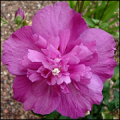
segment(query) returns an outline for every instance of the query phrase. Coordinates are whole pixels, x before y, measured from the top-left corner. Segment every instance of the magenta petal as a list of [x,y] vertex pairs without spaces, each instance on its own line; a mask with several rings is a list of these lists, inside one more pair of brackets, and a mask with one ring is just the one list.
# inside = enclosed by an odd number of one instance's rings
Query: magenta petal
[[60,50],[61,54],[63,54],[67,46],[70,36],[70,30],[68,29],[66,30],[61,30],[59,31],[60,43]]
[[35,96],[36,94],[36,98],[38,96],[37,100],[34,105],[33,107],[33,111],[38,114],[49,114],[55,110],[58,106],[60,101],[60,99],[58,95],[54,89],[54,87],[52,87],[46,84],[46,81],[41,81],[43,82],[37,82],[33,84],[31,89],[34,94]]
[[51,68],[48,62],[47,61],[46,57],[45,56],[45,55],[40,52],[34,50],[30,50],[29,48],[28,52],[29,50],[28,56],[29,60],[33,61],[31,62],[35,62],[42,63],[43,64],[45,68],[51,69]]
[[47,42],[42,36],[34,34],[33,36],[32,36],[35,42],[35,44],[39,46],[41,50],[41,48],[46,48],[47,46]]
[[4,65],[8,65],[8,67],[7,67],[10,73],[14,75],[24,75],[25,73],[26,72],[22,72],[19,68],[19,61],[23,59],[23,56],[27,54],[29,48],[30,49],[38,50],[38,48],[33,43],[32,35],[32,31],[30,26],[26,26],[24,27],[23,27],[15,32],[10,36],[8,40],[6,40],[3,44],[3,50],[4,50],[3,52],[2,61]]
[[67,84],[71,82],[71,80],[69,76],[61,75],[63,76],[58,77],[57,83],[58,85],[64,82]]
[[55,92],[54,88],[51,88],[53,87],[47,85],[45,82],[46,81],[38,82],[33,82],[35,83],[30,82],[30,80],[24,76],[17,76],[14,81],[13,88],[14,94],[14,98],[20,102],[23,102],[24,108],[26,110],[32,110],[32,108],[34,112],[40,114],[50,114],[52,112],[58,107],[60,100],[57,93]]
[[87,85],[89,86],[84,86],[85,88],[82,87],[83,85],[82,84],[80,88],[80,84],[79,83],[78,89],[76,85],[75,87],[71,84],[68,85],[70,90],[70,93],[68,94],[61,94],[61,101],[58,108],[56,110],[61,114],[64,116],[66,116],[76,119],[80,117],[84,117],[85,113],[90,110],[92,109],[92,105],[95,104],[100,104],[100,102],[101,102],[103,98],[102,94],[103,84],[99,77],[95,75],[93,75],[91,81],[91,83]]
[[82,39],[82,43],[84,44],[88,44],[86,43],[96,40],[96,48],[98,55],[98,61],[97,63],[93,65],[91,63],[92,72],[93,72],[99,76],[102,80],[104,83],[106,79],[111,78],[114,72],[114,69],[117,63],[115,62],[113,57],[114,55],[115,45],[116,45],[114,40],[112,36],[108,33],[100,29],[94,28],[87,30],[83,33],[81,34],[80,38]]
[[42,64],[37,62],[33,62],[29,60],[27,55],[22,58],[24,59],[20,61],[20,70],[24,70],[27,71],[27,69],[37,70]]
[[28,76],[30,81],[31,79],[31,82],[39,81],[44,80],[43,76],[42,78],[39,72],[38,74],[36,71],[28,69],[27,76],[27,78]]
[[60,42],[60,38],[57,36],[58,37],[54,37],[49,35],[48,40],[47,38],[48,44],[48,45],[52,45],[57,49],[58,49]]
[[12,86],[14,94],[14,99],[15,99],[20,102],[23,102],[30,96],[29,91],[31,85],[31,81],[25,76],[16,76],[13,83],[13,88]]
[[49,57],[54,59],[60,56],[60,52],[51,44],[46,48],[48,49],[42,49],[42,51],[46,56],[50,56]]
[[53,36],[54,37],[58,36],[58,34],[59,30],[63,30],[70,29],[71,36],[71,40],[74,40],[78,38],[81,33],[88,29],[88,27],[84,19],[82,18],[80,13],[76,13],[75,10],[70,8],[67,2],[58,2],[53,5],[47,6],[45,7],[41,10],[37,12],[33,18],[32,22],[32,26],[33,32],[34,33],[41,35],[47,39],[49,35]]

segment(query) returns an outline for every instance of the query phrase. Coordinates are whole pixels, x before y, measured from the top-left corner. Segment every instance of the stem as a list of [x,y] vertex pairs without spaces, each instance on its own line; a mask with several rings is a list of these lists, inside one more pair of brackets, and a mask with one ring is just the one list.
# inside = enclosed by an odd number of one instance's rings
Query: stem
[[[12,31],[14,32],[14,30],[12,26],[8,20],[7,22],[9,26],[10,26]],[[7,19],[3,12],[1,11],[2,14],[6,20],[7,20]]]
[[101,21],[105,11],[108,5],[109,1],[108,1],[104,9],[101,17],[99,21],[98,25],[99,27],[100,21]]
[[84,4],[84,1],[81,1],[80,7],[78,11],[80,13],[82,13],[82,9]]

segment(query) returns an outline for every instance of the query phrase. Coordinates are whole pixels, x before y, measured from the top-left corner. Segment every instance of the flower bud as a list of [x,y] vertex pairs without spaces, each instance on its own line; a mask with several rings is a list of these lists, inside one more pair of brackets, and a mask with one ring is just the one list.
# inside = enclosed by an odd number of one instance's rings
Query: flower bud
[[18,15],[23,19],[24,19],[24,11],[20,8],[19,8],[16,13],[15,15],[15,19]]
[[21,24],[24,18],[24,11],[20,8],[19,8],[16,13],[15,15],[15,19],[14,19],[16,24],[19,25]]

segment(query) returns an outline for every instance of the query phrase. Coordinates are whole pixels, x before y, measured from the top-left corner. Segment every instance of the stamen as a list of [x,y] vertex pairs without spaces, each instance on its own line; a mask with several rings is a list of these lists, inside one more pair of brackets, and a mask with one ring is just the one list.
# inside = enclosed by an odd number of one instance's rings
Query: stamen
[[54,68],[52,71],[52,73],[54,76],[59,74],[60,70],[58,68]]

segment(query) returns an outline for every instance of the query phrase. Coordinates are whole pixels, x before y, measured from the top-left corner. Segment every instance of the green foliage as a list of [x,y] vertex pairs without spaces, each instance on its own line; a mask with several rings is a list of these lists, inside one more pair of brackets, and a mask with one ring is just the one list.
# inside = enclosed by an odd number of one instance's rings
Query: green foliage
[[1,26],[2,28],[3,24],[7,24],[9,22],[7,21],[1,17]]
[[[118,19],[119,8],[118,10],[119,6],[119,1],[84,1],[83,10],[82,9],[83,13],[83,17],[87,23],[90,28],[99,28],[104,30],[112,35],[115,39],[119,38],[119,26],[115,26],[116,22],[118,22],[119,18]],[[68,1],[69,4],[72,9],[74,8],[76,11],[77,13],[78,11],[78,9],[75,9],[76,3],[78,2],[74,1]]]
[[117,65],[114,70],[114,74],[112,78],[111,78],[113,81],[114,82],[119,79],[119,65]]

